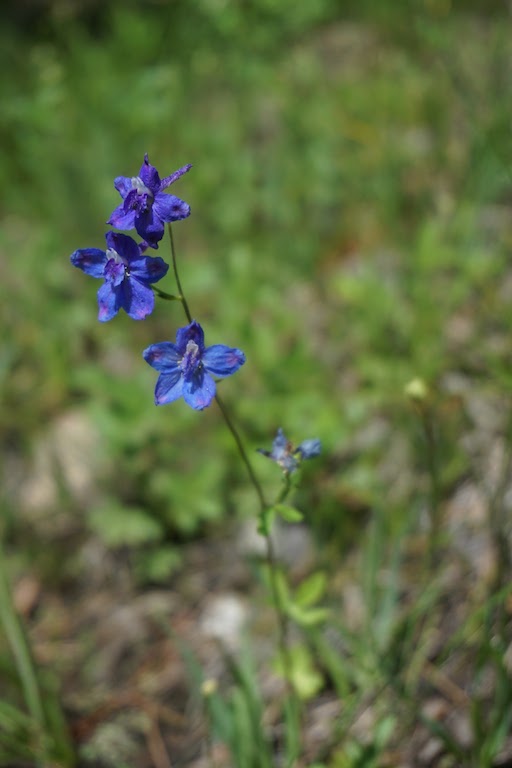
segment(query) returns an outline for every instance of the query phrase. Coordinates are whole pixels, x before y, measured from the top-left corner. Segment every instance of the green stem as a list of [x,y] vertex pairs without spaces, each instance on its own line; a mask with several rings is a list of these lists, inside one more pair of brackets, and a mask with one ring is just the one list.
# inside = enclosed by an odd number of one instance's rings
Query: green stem
[[216,394],[215,399],[226,424],[230,431],[235,441],[241,458],[246,467],[249,476],[259,500],[261,515],[265,512],[268,506],[265,500],[261,485],[255,473],[246,451],[239,433],[231,417],[227,408],[218,394]]
[[192,321],[192,316],[190,312],[188,304],[184,295],[179,276],[177,266],[177,262],[174,243],[172,228],[171,224],[169,222],[168,228],[170,239],[171,250],[172,260],[173,269],[180,297],[188,322],[191,323]]
[[0,548],[0,620],[2,624],[12,653],[14,657],[27,709],[34,720],[40,727],[43,734],[45,730],[45,721],[41,695],[34,663],[32,657],[28,640],[21,621],[15,609],[12,599],[5,564],[4,548]]
[[[261,485],[255,473],[240,436],[239,432],[232,419],[226,406],[218,394],[216,394],[215,399],[226,424],[234,439],[241,458],[246,468],[251,482],[258,497],[260,508],[260,514],[263,515],[268,506],[265,500]],[[183,291],[178,271],[176,254],[171,224],[169,222],[168,227],[170,239],[172,260],[173,269],[179,293],[179,299],[181,300],[188,322],[192,323],[192,317],[189,306]]]
[[441,497],[440,486],[437,451],[437,445],[432,414],[429,408],[421,411],[421,420],[425,438],[426,450],[426,459],[428,471],[430,479],[430,528],[428,561],[431,569],[435,564],[438,552],[439,539],[441,523],[440,508],[440,501]]
[[[223,400],[216,394],[215,399],[227,426],[232,435],[251,482],[258,498],[260,510],[259,515],[261,525],[260,529],[264,535],[266,548],[266,560],[269,571],[271,596],[278,624],[278,642],[291,704],[296,720],[299,706],[292,680],[292,664],[288,646],[288,618],[280,600],[277,578],[277,566],[274,545],[265,518],[268,507],[263,491],[244,446],[238,430]],[[170,240],[173,269],[179,294],[188,322],[192,323],[192,315],[181,284],[178,271],[176,254],[171,224],[169,222],[168,227]],[[285,478],[285,486],[276,503],[282,502],[289,492],[291,485],[288,474]]]

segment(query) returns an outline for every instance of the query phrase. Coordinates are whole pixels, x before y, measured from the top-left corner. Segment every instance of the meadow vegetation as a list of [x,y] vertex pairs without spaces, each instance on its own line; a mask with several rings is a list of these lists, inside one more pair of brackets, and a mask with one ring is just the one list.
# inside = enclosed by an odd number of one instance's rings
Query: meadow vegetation
[[[0,663],[0,766],[209,767],[377,768],[385,766],[495,768],[512,764],[511,508],[512,504],[512,172],[512,16],[506,3],[446,0],[355,1],[225,0],[91,3],[81,7],[52,2],[0,12],[1,261],[0,420],[2,539]],[[164,302],[140,324],[121,314],[106,325],[96,322],[96,284],[71,267],[68,256],[78,247],[103,247],[107,216],[118,203],[113,177],[137,173],[145,152],[164,175],[190,162],[194,168],[172,188],[192,206],[191,217],[173,227],[181,274],[194,315],[201,318],[209,344],[223,341],[245,350],[247,364],[220,387],[236,418],[259,477],[271,496],[280,492],[281,473],[255,449],[269,446],[279,426],[295,442],[319,436],[323,455],[303,467],[292,501],[305,517],[300,523],[281,521],[282,557],[292,564],[280,597],[289,607],[301,720],[279,714],[283,692],[271,642],[276,624],[265,594],[268,576],[239,538],[257,515],[257,500],[217,407],[196,413],[180,402],[158,409],[153,402],[154,374],[140,354],[152,342],[172,339],[183,318],[180,306]],[[208,605],[224,594],[235,595],[246,612],[235,654],[200,632]],[[6,618],[10,595],[27,631],[30,646]],[[22,670],[28,656],[35,659],[39,690],[33,691]],[[292,530],[302,537],[299,555],[291,548]],[[171,272],[158,286],[174,293]]]

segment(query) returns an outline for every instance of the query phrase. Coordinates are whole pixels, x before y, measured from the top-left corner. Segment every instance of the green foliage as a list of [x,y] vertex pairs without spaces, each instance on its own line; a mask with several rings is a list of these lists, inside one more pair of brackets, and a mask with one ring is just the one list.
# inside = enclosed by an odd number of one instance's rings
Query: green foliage
[[90,512],[90,526],[110,547],[134,546],[157,541],[162,537],[162,527],[159,521],[152,519],[141,509],[117,506],[111,504],[106,506],[95,508]]
[[308,648],[305,644],[299,644],[292,646],[289,650],[289,670],[281,655],[274,661],[274,668],[277,673],[286,678],[289,673],[290,682],[300,698],[305,701],[313,698],[322,689],[324,682],[322,675],[319,671],[318,666],[316,662]]
[[370,739],[370,743],[364,746],[355,741],[349,742],[343,750],[335,754],[332,763],[330,763],[330,768],[378,768],[381,764],[381,756],[387,745],[396,727],[396,719],[392,716],[386,716],[377,725]]
[[[512,687],[503,642],[508,624],[505,601],[485,583],[477,597],[489,615],[470,602],[456,633],[433,655],[431,639],[458,597],[430,572],[421,549],[424,521],[431,521],[434,496],[442,513],[457,485],[472,477],[492,508],[500,505],[500,487],[489,500],[487,471],[475,467],[465,438],[474,439],[472,416],[487,398],[498,401],[505,425],[511,389],[510,206],[512,147],[510,132],[510,22],[505,3],[422,0],[293,3],[268,0],[147,3],[144,8],[119,0],[85,9],[54,3],[42,23],[17,29],[8,18],[0,27],[0,64],[11,75],[0,82],[2,302],[3,337],[0,343],[1,447],[6,469],[20,461],[26,486],[36,451],[62,413],[78,409],[98,431],[98,469],[83,494],[76,493],[64,474],[57,478],[62,504],[80,534],[99,536],[109,548],[126,550],[139,583],[165,582],[180,562],[179,544],[237,515],[254,517],[257,507],[218,412],[191,413],[183,403],[157,410],[152,401],[154,377],[139,354],[148,343],[170,339],[184,319],[178,302],[158,302],[155,314],[143,324],[120,317],[105,326],[96,322],[95,287],[69,265],[68,255],[78,247],[102,245],[106,218],[118,201],[111,180],[137,172],[145,150],[164,173],[190,161],[195,167],[175,188],[192,206],[193,216],[175,228],[181,274],[194,314],[204,322],[209,345],[221,341],[243,348],[249,359],[237,378],[220,385],[246,435],[248,451],[267,445],[278,426],[299,436],[319,435],[325,452],[287,503],[270,507],[261,525],[268,531],[276,518],[310,525],[320,546],[323,566],[295,587],[279,574],[278,597],[301,638],[293,654],[294,682],[306,702],[325,689],[344,703],[322,763],[332,768],[378,765],[390,741],[406,738],[414,723],[425,722],[456,764],[492,766],[510,732]],[[229,744],[235,765],[250,768],[273,765],[272,741],[260,729],[265,710],[253,672],[239,669],[231,692],[209,698],[214,735]],[[440,672],[457,651],[478,682],[489,673],[498,681],[490,696],[467,687],[473,743],[468,752],[443,724],[417,711],[421,696],[436,685],[426,674],[430,663]],[[16,704],[0,703],[0,760],[30,760],[52,730],[27,713],[16,681],[8,689]],[[52,527],[35,531],[18,487],[10,497],[9,530],[34,568],[49,550],[58,565],[77,556],[57,543]],[[403,387],[416,378],[424,382],[435,433],[436,479],[434,484],[424,425]],[[356,619],[341,609],[337,590],[354,558],[361,609]],[[376,722],[369,743],[361,744],[350,728],[369,699]],[[257,468],[266,488],[279,490],[274,467],[262,460]],[[92,759],[103,758],[116,735],[107,730]],[[439,550],[443,570],[452,543],[440,537]],[[496,543],[507,508],[489,526]],[[171,275],[161,289],[176,292]],[[510,443],[509,427],[495,430]]]
[[229,746],[234,763],[242,768],[270,768],[272,761],[270,739],[265,733],[262,726],[264,711],[264,704],[261,698],[255,673],[247,651],[240,662],[231,661],[231,670],[233,677],[233,686],[227,698],[214,690],[205,697],[205,704],[212,729],[213,739],[218,738]]
[[[402,39],[398,13],[387,7],[368,24],[368,8],[346,6],[352,27],[332,0],[289,11],[289,4],[260,0],[248,4],[207,2],[148,8],[145,13],[116,2],[105,13],[101,45],[75,18],[56,17],[47,38],[13,46],[10,29],[3,30],[3,55],[17,75],[2,82],[0,132],[9,148],[0,172],[1,188],[10,190],[1,246],[20,256],[4,278],[7,331],[1,354],[5,405],[0,416],[3,432],[29,442],[61,408],[91,403],[91,417],[105,432],[106,452],[116,469],[104,478],[109,502],[146,510],[168,530],[193,535],[206,520],[223,520],[234,489],[233,455],[218,420],[208,414],[193,420],[182,404],[157,414],[151,400],[153,377],[140,360],[140,350],[152,340],[170,338],[169,327],[181,323],[180,306],[164,304],[150,320],[137,327],[121,318],[105,327],[95,323],[95,288],[69,267],[67,255],[78,246],[102,244],[104,219],[117,202],[112,177],[137,171],[144,150],[163,169],[191,160],[195,169],[175,189],[192,203],[193,217],[175,229],[183,276],[195,315],[208,315],[207,336],[212,343],[221,338],[246,350],[249,362],[239,383],[223,383],[250,432],[250,448],[266,443],[277,425],[319,435],[334,454],[378,413],[397,424],[396,393],[415,375],[435,384],[452,366],[452,352],[443,331],[459,311],[471,313],[475,295],[483,296],[474,335],[482,334],[491,315],[506,320],[511,311],[498,295],[505,262],[506,229],[490,234],[479,213],[482,206],[498,205],[508,184],[506,111],[494,76],[505,54],[507,38],[498,22],[487,30],[490,45],[455,8],[441,17],[426,3],[403,5],[415,43]],[[352,536],[351,525],[332,498],[361,492],[370,505],[380,491],[377,472],[383,449],[378,446],[343,474],[329,477],[332,494],[318,494],[313,524],[330,536]],[[464,47],[453,51],[452,36],[471,39],[471,53],[479,62],[477,79],[467,70]],[[504,356],[482,345],[483,364],[505,374]],[[468,132],[454,131],[459,115],[471,115]],[[346,375],[353,384],[343,390],[331,383]],[[249,28],[250,49],[240,42]],[[470,350],[458,349],[463,366]],[[336,58],[349,45],[346,61]],[[35,380],[39,397],[30,397]]]

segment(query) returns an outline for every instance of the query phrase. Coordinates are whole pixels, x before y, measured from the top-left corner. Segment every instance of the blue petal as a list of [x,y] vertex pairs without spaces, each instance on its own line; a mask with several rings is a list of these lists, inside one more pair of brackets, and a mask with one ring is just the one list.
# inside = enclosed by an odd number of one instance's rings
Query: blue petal
[[233,374],[244,364],[246,358],[243,352],[238,349],[219,344],[211,346],[204,351],[202,358],[203,363],[206,370],[213,375],[219,378],[224,378]]
[[153,208],[158,218],[165,222],[171,222],[187,218],[190,214],[190,206],[179,198],[173,195],[163,194],[156,194],[153,204]]
[[124,199],[128,193],[132,188],[132,181],[130,177],[119,176],[115,178],[114,182],[114,186],[116,190],[120,193],[121,197]]
[[196,410],[202,410],[210,405],[215,395],[216,387],[214,380],[208,374],[203,371],[198,371],[198,375],[192,377],[188,380],[183,380],[183,396],[186,403]]
[[77,249],[71,256],[70,260],[72,264],[80,269],[85,273],[91,276],[98,278],[103,277],[107,259],[105,252],[95,248]]
[[160,374],[155,387],[155,405],[162,405],[173,402],[182,396],[183,392],[183,381],[179,369],[174,372],[169,374]]
[[121,285],[125,279],[126,273],[126,268],[123,262],[117,262],[114,258],[110,258],[107,263],[104,272],[105,280],[113,287],[117,287]]
[[160,372],[170,374],[179,371],[178,363],[180,359],[180,356],[176,345],[170,342],[161,342],[149,346],[143,352],[143,356],[147,363]]
[[278,464],[285,472],[290,473],[294,472],[298,468],[299,463],[295,457],[288,453],[285,453],[277,462]]
[[202,328],[197,321],[193,320],[188,326],[178,329],[176,336],[176,345],[182,356],[185,353],[188,341],[194,341],[197,345],[202,355],[204,348],[204,333]]
[[166,177],[161,180],[160,189],[161,190],[165,189],[169,186],[179,178],[186,173],[192,168],[192,164],[187,164],[170,175]]
[[136,230],[140,237],[148,243],[151,247],[156,248],[158,243],[162,238],[164,234],[164,227],[162,222],[151,206],[148,210],[138,213],[135,217],[134,222]]
[[155,297],[152,289],[130,276],[126,278],[120,287],[120,291],[122,291],[121,305],[129,316],[136,320],[142,320],[153,311],[155,303]]
[[302,442],[298,447],[296,452],[301,454],[303,459],[307,459],[312,458],[318,456],[321,452],[321,443],[319,439],[307,439]]
[[161,181],[157,169],[149,163],[147,152],[144,157],[144,161],[139,172],[139,177],[147,188],[150,189],[153,194],[155,194],[161,189]]
[[104,236],[106,237],[107,247],[114,250],[125,260],[129,262],[139,259],[141,255],[139,245],[130,236],[115,232],[109,232]]
[[98,305],[99,306],[98,319],[101,322],[106,322],[112,319],[118,312],[121,305],[118,297],[119,288],[113,288],[110,283],[106,282],[100,288],[97,293]]
[[285,436],[282,428],[278,428],[276,436],[273,442],[271,454],[273,458],[277,460],[281,458],[287,451],[290,447],[289,441]]
[[155,283],[164,277],[167,273],[169,266],[161,257],[142,257],[136,260],[135,260],[130,263],[130,274],[142,282]]
[[120,229],[125,230],[129,230],[134,228],[135,212],[131,211],[126,212],[123,204],[120,204],[112,213],[107,223]]

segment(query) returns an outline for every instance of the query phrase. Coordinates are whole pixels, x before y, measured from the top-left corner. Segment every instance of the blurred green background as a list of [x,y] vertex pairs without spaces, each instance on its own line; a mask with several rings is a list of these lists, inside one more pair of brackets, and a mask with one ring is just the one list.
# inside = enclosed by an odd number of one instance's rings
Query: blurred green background
[[[238,514],[251,515],[257,506],[229,436],[215,407],[198,415],[181,402],[158,410],[153,404],[154,374],[140,354],[149,343],[173,338],[184,319],[180,306],[161,302],[148,320],[136,324],[122,314],[106,325],[96,322],[96,282],[71,267],[68,255],[77,248],[104,245],[105,221],[119,201],[112,179],[137,174],[145,151],[163,176],[190,161],[194,169],[172,189],[192,206],[192,216],[174,227],[182,280],[194,315],[205,326],[207,343],[226,343],[244,349],[248,361],[239,374],[221,385],[252,450],[269,445],[279,425],[296,444],[306,437],[322,438],[324,457],[309,468],[299,502],[320,538],[333,534],[338,549],[362,513],[392,491],[396,509],[415,515],[416,481],[407,479],[415,467],[415,422],[402,391],[409,380],[419,376],[445,401],[447,430],[460,415],[455,401],[467,383],[501,394],[510,388],[510,252],[512,23],[506,3],[444,0],[359,1],[223,0],[100,3],[92,1],[5,4],[0,28],[1,268],[0,416],[7,532],[37,559],[51,557],[41,543],[93,529],[111,546],[129,546],[141,580],[165,579],[178,560],[172,544]],[[447,484],[464,472],[464,460],[454,448],[445,467]],[[254,454],[262,481],[278,486],[275,467]],[[160,287],[174,292],[170,273]],[[159,254],[168,259],[166,240]]]

